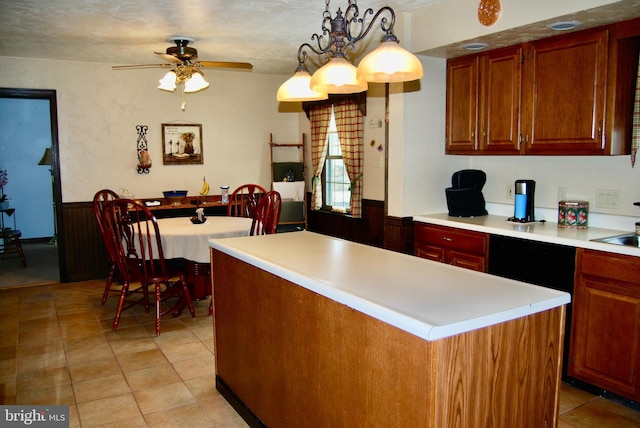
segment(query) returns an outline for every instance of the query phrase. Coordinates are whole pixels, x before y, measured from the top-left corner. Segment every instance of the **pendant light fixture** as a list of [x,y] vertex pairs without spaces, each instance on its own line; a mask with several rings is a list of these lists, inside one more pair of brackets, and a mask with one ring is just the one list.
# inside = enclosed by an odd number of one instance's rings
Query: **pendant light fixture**
[[[323,14],[322,35],[313,34],[311,38],[316,44],[303,43],[298,49],[298,59],[299,65],[293,77],[288,80],[279,88],[277,96],[278,101],[307,101],[325,99],[331,94],[347,94],[363,92],[369,88],[367,82],[402,82],[420,79],[423,75],[423,68],[417,57],[399,45],[399,41],[393,33],[395,14],[392,8],[385,6],[379,9],[376,13],[369,7],[361,17],[356,0],[350,0],[344,15],[339,7],[335,17],[330,16],[329,8],[330,0],[325,0],[325,10]],[[347,46],[354,52],[358,42],[366,37],[380,16],[380,27],[384,33],[380,46],[363,58],[357,68],[349,61],[346,52]],[[306,66],[307,50],[329,59],[327,63],[310,76]],[[369,24],[365,23],[366,15],[374,15]],[[305,86],[308,79],[309,87]]]

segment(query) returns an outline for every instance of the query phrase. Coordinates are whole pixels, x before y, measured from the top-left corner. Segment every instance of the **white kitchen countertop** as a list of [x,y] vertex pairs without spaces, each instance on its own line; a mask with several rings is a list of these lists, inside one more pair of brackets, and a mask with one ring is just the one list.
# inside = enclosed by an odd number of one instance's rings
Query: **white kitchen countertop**
[[209,246],[319,294],[427,340],[434,340],[462,333],[550,309],[571,302],[568,293],[435,262],[408,255],[305,231],[260,236],[209,240]]
[[628,231],[611,229],[588,227],[587,229],[573,230],[558,228],[556,223],[549,222],[522,224],[505,221],[507,217],[495,215],[490,215],[474,217],[452,217],[445,213],[418,215],[412,217],[415,221],[493,234],[570,246],[630,255],[640,257],[640,248],[590,241],[595,239],[631,233]]

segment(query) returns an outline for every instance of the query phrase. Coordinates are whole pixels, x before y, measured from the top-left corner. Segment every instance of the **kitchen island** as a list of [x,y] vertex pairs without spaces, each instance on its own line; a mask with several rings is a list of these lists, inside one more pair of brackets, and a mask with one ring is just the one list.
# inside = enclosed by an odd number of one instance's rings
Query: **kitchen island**
[[251,425],[282,426],[347,426],[476,427],[556,426],[557,422],[565,307],[571,297],[566,293],[459,268],[309,232],[294,232],[265,236],[211,240],[213,271],[217,387]]

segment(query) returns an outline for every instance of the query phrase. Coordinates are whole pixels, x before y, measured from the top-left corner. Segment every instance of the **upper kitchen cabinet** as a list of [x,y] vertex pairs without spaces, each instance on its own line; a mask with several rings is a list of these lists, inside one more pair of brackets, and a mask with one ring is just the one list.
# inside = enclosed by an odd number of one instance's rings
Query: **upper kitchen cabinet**
[[449,60],[447,66],[447,100],[446,123],[446,152],[460,154],[473,152],[477,149],[476,130],[478,126],[478,100],[479,96],[478,81],[479,58],[474,56]]
[[520,117],[522,60],[522,48],[518,46],[493,51],[486,54],[453,59],[448,62],[447,83],[447,132],[446,153],[455,154],[471,154],[478,151],[488,154],[518,154],[518,145]]
[[608,55],[608,29],[595,31],[586,31],[538,41],[528,44],[523,90],[525,101],[522,118],[524,152],[528,154],[561,155],[604,154],[606,142],[604,132],[605,98]]
[[638,60],[640,18],[613,25],[557,36],[528,43],[448,60],[447,71],[446,153],[480,155],[618,155],[629,154],[635,72]]

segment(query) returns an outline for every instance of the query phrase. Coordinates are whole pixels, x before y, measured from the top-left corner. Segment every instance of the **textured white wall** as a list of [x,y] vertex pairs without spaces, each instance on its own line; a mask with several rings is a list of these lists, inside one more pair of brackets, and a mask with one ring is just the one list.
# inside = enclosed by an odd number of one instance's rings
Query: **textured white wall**
[[[286,76],[259,75],[249,72],[206,70],[205,77],[210,83],[209,89],[199,93],[186,95],[186,112],[180,110],[181,94],[161,92],[155,87],[164,70],[145,69],[113,71],[110,64],[103,64],[0,57],[0,87],[54,89],[57,93],[62,192],[64,202],[89,201],[100,188],[126,189],[137,197],[162,197],[162,190],[187,189],[191,195],[197,193],[205,175],[215,193],[220,185],[236,186],[248,182],[257,182],[269,188],[270,178],[268,141],[270,131],[281,141],[299,141],[298,113],[281,113],[274,94]],[[203,125],[204,165],[162,165],[161,123],[199,123]],[[139,123],[148,126],[147,138],[153,163],[150,174],[137,174],[136,127]]]
[[[499,209],[501,215],[511,209],[513,202],[506,198],[506,185],[520,178],[536,179],[536,207],[548,210],[545,220],[556,221],[553,213],[557,213],[557,186],[567,187],[567,198],[591,201],[590,212],[615,217],[615,225],[608,224],[604,227],[615,227],[632,230],[634,222],[640,218],[640,210],[632,204],[640,199],[640,166],[631,169],[629,156],[564,156],[560,157],[506,156],[478,157],[444,155],[445,133],[445,114],[446,64],[444,59],[421,57],[425,74],[416,90],[396,89],[391,98],[391,122],[388,214],[396,216],[404,216],[447,211],[444,189],[450,185],[451,176],[455,171],[466,168],[483,169],[487,174],[488,180],[483,193],[490,205]],[[430,8],[414,15],[411,22],[412,50],[424,50],[464,40],[487,31],[476,21],[477,0],[453,0],[435,4]],[[526,24],[575,11],[612,3],[607,1],[534,2],[519,0],[503,4],[504,13],[499,22],[505,28]],[[612,189],[621,191],[620,210],[596,209],[596,189]],[[497,31],[498,23],[490,31]]]

